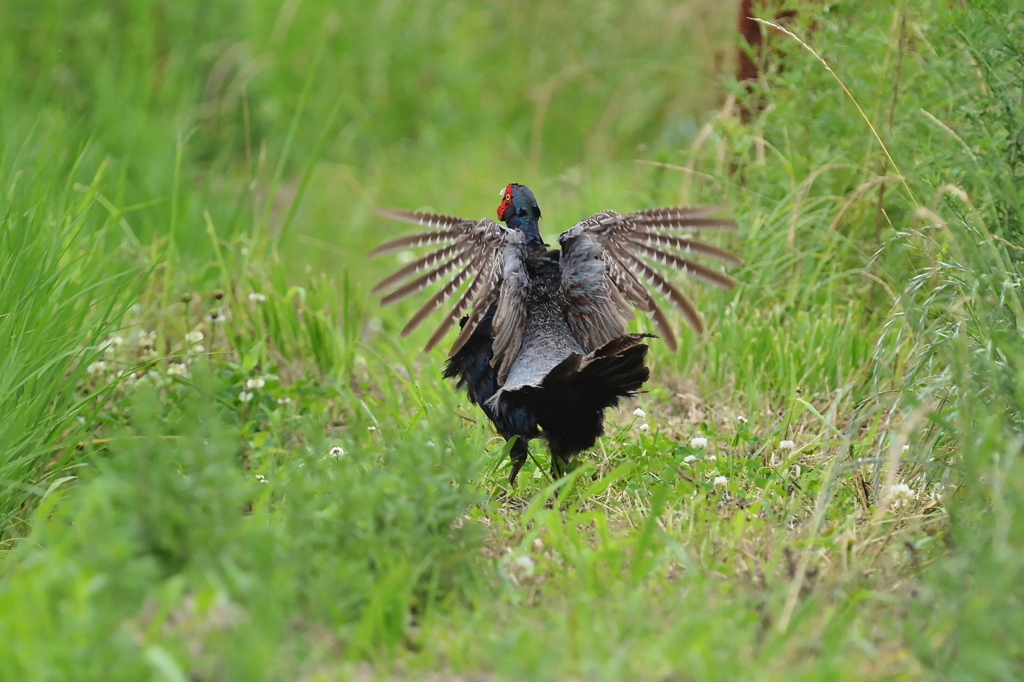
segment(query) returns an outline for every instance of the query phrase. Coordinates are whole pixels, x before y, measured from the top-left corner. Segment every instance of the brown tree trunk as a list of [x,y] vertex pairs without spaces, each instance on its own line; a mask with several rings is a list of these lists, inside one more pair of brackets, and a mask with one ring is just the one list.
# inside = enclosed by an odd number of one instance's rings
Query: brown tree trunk
[[759,69],[750,53],[757,55],[761,54],[762,40],[761,26],[753,20],[754,10],[754,0],[740,0],[738,19],[738,31],[748,46],[752,48],[750,52],[741,45],[738,50],[737,71],[737,79],[742,82],[756,80],[759,75]]
[[[758,0],[740,0],[737,24],[737,29],[745,45],[741,44],[737,50],[737,67],[736,76],[739,81],[747,84],[748,92],[752,90],[752,84],[760,78],[771,48],[772,36],[768,28],[754,20],[755,14],[760,14],[763,9],[763,3]],[[761,106],[749,99],[739,106],[742,120],[748,123]],[[773,21],[784,24],[797,15],[795,10],[787,10],[775,14]]]

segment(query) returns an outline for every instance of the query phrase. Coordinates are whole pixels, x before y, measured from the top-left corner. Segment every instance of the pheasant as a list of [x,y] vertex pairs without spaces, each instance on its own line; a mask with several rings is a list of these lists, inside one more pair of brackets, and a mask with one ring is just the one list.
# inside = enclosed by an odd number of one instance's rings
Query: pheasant
[[541,212],[532,190],[523,185],[510,183],[503,191],[497,215],[501,223],[395,209],[377,209],[376,214],[434,229],[389,241],[370,252],[371,258],[425,246],[442,246],[404,266],[375,286],[374,293],[384,293],[382,305],[394,304],[444,282],[412,317],[401,333],[405,337],[465,287],[424,348],[431,351],[458,322],[461,329],[450,351],[443,377],[453,378],[510,444],[512,487],[528,456],[528,441],[542,436],[550,446],[552,478],[563,474],[574,455],[593,446],[602,433],[605,410],[636,394],[651,375],[645,363],[647,333],[627,333],[632,306],[646,313],[670,350],[677,351],[678,343],[668,319],[646,286],[669,301],[698,334],[704,329],[695,306],[645,258],[728,290],[735,285],[731,278],[682,254],[701,256],[734,265],[742,261],[728,251],[693,239],[689,233],[701,229],[736,229],[734,221],[713,217],[720,209],[702,206],[653,208],[626,215],[606,210],[583,220],[557,237],[561,250],[548,248],[539,231]]

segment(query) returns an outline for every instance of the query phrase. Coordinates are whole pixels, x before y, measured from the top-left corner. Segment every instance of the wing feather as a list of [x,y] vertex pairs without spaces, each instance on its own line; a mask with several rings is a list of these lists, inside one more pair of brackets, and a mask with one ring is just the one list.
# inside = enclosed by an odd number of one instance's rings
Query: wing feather
[[450,358],[455,355],[465,344],[479,325],[493,301],[492,295],[496,285],[497,275],[494,271],[494,265],[495,257],[493,253],[489,253],[487,263],[480,270],[478,281],[474,281],[474,293],[472,301],[472,310],[448,354]]
[[734,220],[711,216],[722,211],[720,206],[697,206],[695,207],[663,207],[648,209],[623,216],[632,225],[636,227],[645,227],[653,229],[683,229],[698,230],[717,229],[734,230],[738,228]]
[[452,309],[442,320],[442,322],[429,340],[424,349],[426,353],[434,348],[454,325],[470,306],[480,290],[483,284],[484,280],[483,276],[477,275]]
[[563,252],[560,259],[561,269],[561,285],[568,304],[567,319],[588,352],[626,333],[626,322],[623,309],[625,305],[621,294],[616,298],[615,293],[621,288],[634,293],[635,287],[630,286],[629,277],[605,260],[603,248],[593,237],[581,231],[575,236],[563,242]]
[[473,310],[449,352],[449,357],[453,356],[464,346],[483,319],[489,307],[482,304],[485,302],[493,302],[492,296],[494,295],[495,285],[492,278],[488,278],[476,298],[477,304],[474,305]]
[[[627,297],[654,322],[656,328],[665,341],[669,349],[674,352],[678,347],[676,337],[667,317],[650,293],[643,285],[638,282],[638,286],[634,288],[631,294]],[[616,263],[618,267],[627,270],[632,277],[637,278],[632,272],[637,269],[632,256],[615,244],[609,244],[608,249],[608,254]],[[698,318],[697,329],[701,329]],[[682,310],[687,310],[685,303]]]
[[369,252],[367,257],[371,259],[405,250],[455,241],[476,223],[470,220],[453,216],[385,208],[378,208],[373,211],[377,215],[432,228],[443,228],[437,231],[425,232],[401,237],[388,241]]
[[407,336],[413,331],[432,313],[457,291],[472,275],[471,269],[472,263],[467,265],[436,293],[422,306],[417,311],[403,329],[401,333],[403,337]]
[[672,253],[652,248],[635,239],[629,238],[635,250],[658,263],[675,269],[708,283],[729,290],[735,288],[735,282],[729,277],[719,272],[701,264]]
[[[736,229],[735,221],[712,216],[721,208],[699,206],[653,208],[627,215],[606,211],[590,216],[559,237],[563,250],[563,286],[569,305],[569,321],[587,349],[592,350],[611,339],[606,337],[626,325],[621,310],[626,302],[646,313],[671,350],[677,350],[677,342],[668,319],[652,294],[656,294],[670,302],[697,333],[702,333],[703,325],[696,307],[670,280],[645,260],[676,270],[717,286],[732,289],[736,283],[726,275],[680,254],[711,258],[727,264],[738,264],[742,261],[727,250],[684,236],[662,233],[657,230]],[[578,259],[573,252],[590,243],[599,247],[596,252],[603,267]],[[595,292],[604,293],[596,305]]]
[[491,365],[498,368],[498,384],[503,384],[521,347],[526,321],[530,283],[520,238],[517,243],[510,243],[505,249],[503,255],[503,268],[501,286],[497,301],[497,306],[493,322],[495,337],[492,346],[493,355]]
[[454,216],[389,208],[378,208],[373,211],[377,215],[431,228],[441,228],[446,231],[460,232],[468,225],[475,225],[476,221]]
[[703,217],[713,215],[725,210],[725,206],[715,205],[702,205],[700,206],[670,206],[656,207],[645,209],[629,214],[634,219],[641,220],[649,218],[657,218],[673,216],[681,218],[688,217]]
[[434,267],[443,260],[459,251],[464,245],[457,243],[446,246],[441,249],[432,252],[410,263],[383,280],[373,288],[372,293],[378,293],[397,285],[409,278],[429,268]]
[[675,235],[652,232],[637,231],[629,236],[632,240],[646,244],[647,246],[676,249],[685,253],[691,253],[701,256],[708,257],[728,265],[741,265],[743,261],[739,257],[724,249],[687,237],[680,237]]
[[452,257],[434,269],[404,285],[393,291],[382,299],[382,305],[387,306],[415,295],[440,281],[453,272],[465,261],[458,257]]
[[430,287],[443,282],[442,286],[415,312],[401,332],[401,336],[407,336],[461,289],[466,288],[429,339],[425,351],[434,348],[467,310],[472,310],[449,355],[457,352],[477,328],[487,310],[499,298],[503,272],[501,265],[502,256],[510,245],[521,239],[520,234],[488,219],[473,221],[452,216],[395,209],[377,209],[378,215],[441,230],[400,237],[382,245],[369,254],[373,257],[406,249],[439,244],[448,244],[413,261],[386,278],[373,289],[375,293],[394,289],[381,299],[384,305],[395,303],[420,293]]
[[655,291],[669,300],[680,312],[698,334],[703,333],[703,326],[695,306],[666,278],[643,261],[627,252],[625,256],[634,270],[645,280],[654,287]]
[[734,221],[726,219],[702,217],[661,217],[644,219],[636,222],[633,225],[656,229],[679,229],[696,231],[700,230],[715,229],[733,230],[737,229],[737,225]]

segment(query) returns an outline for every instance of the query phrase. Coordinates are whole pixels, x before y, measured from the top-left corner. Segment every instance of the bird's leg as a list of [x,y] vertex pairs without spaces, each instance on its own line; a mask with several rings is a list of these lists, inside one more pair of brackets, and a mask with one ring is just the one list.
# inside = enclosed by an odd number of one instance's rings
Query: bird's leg
[[528,449],[527,440],[520,436],[514,436],[515,440],[510,451],[510,456],[512,467],[509,479],[510,486],[514,489],[518,474],[526,462],[528,454]]

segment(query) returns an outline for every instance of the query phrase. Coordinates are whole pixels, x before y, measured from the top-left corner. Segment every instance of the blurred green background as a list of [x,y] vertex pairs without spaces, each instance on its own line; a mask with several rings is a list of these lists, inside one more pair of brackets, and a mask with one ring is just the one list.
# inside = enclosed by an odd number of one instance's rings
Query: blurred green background
[[512,180],[529,184],[539,191],[550,222],[571,225],[580,208],[570,203],[583,186],[613,175],[639,180],[652,170],[633,168],[633,159],[683,144],[697,133],[700,115],[723,99],[716,72],[732,54],[732,3],[614,2],[541,3],[248,1],[202,2],[38,2],[12,0],[0,6],[0,99],[6,155],[59,126],[63,161],[69,163],[87,142],[91,159],[109,158],[110,200],[118,206],[137,206],[128,222],[141,242],[174,229],[176,244],[187,256],[207,257],[203,210],[209,210],[221,236],[246,235],[255,223],[267,231],[292,263],[337,269],[380,236],[367,237],[367,209],[375,202],[459,212],[475,217],[492,214],[498,191]]

